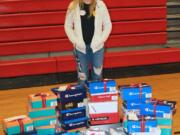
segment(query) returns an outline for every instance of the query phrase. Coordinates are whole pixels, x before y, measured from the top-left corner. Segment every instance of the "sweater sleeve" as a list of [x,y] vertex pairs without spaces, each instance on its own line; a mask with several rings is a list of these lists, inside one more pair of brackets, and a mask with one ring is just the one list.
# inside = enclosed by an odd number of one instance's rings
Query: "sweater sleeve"
[[65,19],[65,24],[64,25],[65,31],[67,35],[69,40],[74,44],[76,44],[77,40],[76,42],[77,39],[75,35],[73,27],[75,27],[73,25],[74,21],[73,23],[73,17],[74,19],[73,14],[74,14],[73,11],[68,8]]
[[108,39],[108,38],[110,34],[112,29],[112,25],[109,13],[107,8],[104,2],[102,2],[103,8],[103,31],[101,39],[103,43],[104,42]]

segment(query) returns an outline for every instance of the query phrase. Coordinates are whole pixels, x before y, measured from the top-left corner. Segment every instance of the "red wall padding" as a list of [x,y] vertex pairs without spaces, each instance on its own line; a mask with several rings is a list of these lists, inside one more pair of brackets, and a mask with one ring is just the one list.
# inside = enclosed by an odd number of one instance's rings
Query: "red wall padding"
[[[41,40],[35,41],[17,42],[1,43],[0,46],[0,56],[5,55],[28,54],[33,53],[53,52],[58,51],[71,51],[73,50],[73,46],[72,45],[69,41],[68,39],[53,39],[51,40]],[[166,41],[167,37],[167,33],[165,32],[162,32],[158,33],[149,33],[137,34],[117,35],[110,36],[110,37],[105,44],[106,44],[106,48],[118,47],[125,46],[148,45],[157,44],[162,45],[167,42]]]

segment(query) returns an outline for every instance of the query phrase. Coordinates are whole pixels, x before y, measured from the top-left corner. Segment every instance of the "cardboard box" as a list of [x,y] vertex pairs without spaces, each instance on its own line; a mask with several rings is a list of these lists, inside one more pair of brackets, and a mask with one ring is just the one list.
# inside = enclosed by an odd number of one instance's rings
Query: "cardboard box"
[[88,85],[89,90],[90,94],[94,94],[108,92],[116,92],[116,84],[115,80],[110,80],[106,79],[102,81],[89,81],[87,85]]
[[32,118],[39,118],[44,117],[55,116],[56,114],[56,108],[54,107],[43,108],[37,109],[32,109],[31,107],[27,108],[30,110],[28,110],[29,114],[29,117]]
[[68,102],[64,103],[58,102],[58,109],[61,110],[67,110],[81,107],[85,107],[84,99],[80,99],[82,100],[72,101],[74,102]]
[[18,116],[7,118],[3,120],[3,124],[4,130],[6,134],[11,135],[23,133],[33,132],[34,130],[33,121],[28,117],[24,115],[20,115],[22,116]]
[[[155,128],[159,125],[157,125],[157,121],[155,117],[147,116],[145,117],[141,115],[142,116],[139,116],[133,113],[128,114],[130,115],[124,117],[123,122],[123,126],[126,132],[130,133],[129,134],[133,133],[142,132],[150,132],[151,130],[151,128]],[[134,116],[135,115],[137,116]]]
[[149,103],[151,101],[147,99],[148,100],[144,100],[138,99],[137,100],[133,100],[123,101],[123,107],[128,110],[140,109],[141,104]]
[[82,100],[87,97],[86,92],[86,87],[83,85],[72,85],[68,87],[67,85],[65,88],[65,85],[62,89],[61,87],[57,88],[53,88],[52,90],[58,97],[58,98],[62,104],[69,102],[75,102],[73,101],[77,102],[75,101],[79,100],[77,101]]
[[117,101],[118,99],[118,92],[117,91],[115,92],[107,92],[94,94],[90,94],[90,102],[100,102],[113,101]]
[[161,135],[173,135],[172,128],[171,126],[159,126],[161,130]]
[[31,108],[35,109],[40,108],[53,107],[57,106],[57,96],[51,92],[47,92],[49,93],[43,93],[33,94],[29,95],[28,100],[29,98],[29,102],[31,106]]
[[172,119],[160,118],[156,118],[157,122],[157,125],[160,126],[172,126],[173,122],[173,120]]
[[110,135],[127,135],[126,132],[125,132],[123,127],[121,126],[114,128],[110,128],[109,131]]
[[117,111],[116,113],[106,113],[94,114],[90,114],[90,124],[93,125],[103,125],[108,124],[119,123],[120,121],[120,115]]
[[171,107],[171,111],[173,112],[173,115],[176,111],[176,106],[177,102],[175,101],[165,100],[153,98],[151,99],[151,103],[155,103],[161,105],[166,105]]
[[88,104],[89,114],[94,114],[109,113],[117,113],[118,111],[118,101],[110,101],[108,102],[89,102]]
[[87,130],[85,133],[85,135],[106,135],[106,132],[101,130]]
[[57,134],[58,135],[83,135],[78,132],[63,132],[65,133]]
[[118,101],[110,101],[108,102],[89,102],[88,104],[90,120],[91,125],[102,124],[118,123],[120,120],[120,115],[118,109]]
[[[46,127],[42,127],[42,129],[39,129],[39,133],[35,132],[24,134],[25,135],[83,135],[79,132],[61,132],[53,133],[53,127],[52,129],[45,129],[44,131],[42,130]],[[47,131],[48,132],[48,130],[52,133],[43,133]],[[82,128],[81,127],[81,129],[82,129]],[[18,135],[19,135],[19,134],[18,133]]]
[[86,116],[86,107],[79,107],[81,108],[76,108],[68,110],[64,110],[60,111],[60,120],[63,121],[71,120],[81,118]]
[[129,110],[124,108],[122,105],[122,112],[123,116],[127,116],[128,114],[133,112],[134,113],[137,115],[140,115],[140,109],[129,109]]
[[136,132],[150,132],[151,130],[151,128],[156,128],[157,127],[157,123],[156,120],[146,120],[144,121],[141,120],[137,121],[128,121],[127,126],[128,133],[131,133],[129,134]]
[[48,117],[44,117],[32,119],[33,121],[34,127],[38,127],[52,125],[56,125],[58,123],[57,118],[57,116],[50,116]]
[[87,127],[87,122],[88,118],[87,117],[83,117],[83,118],[76,119],[67,121],[62,121],[61,125],[62,129],[66,131],[75,129],[80,128]]
[[[70,130],[67,131],[65,135],[67,134],[68,135],[82,135],[81,132],[81,131],[85,131],[87,128],[88,127],[83,127],[81,128],[77,128]],[[64,134],[63,133],[63,135],[64,135]]]
[[152,128],[150,132],[139,132],[133,133],[130,135],[161,135],[161,131],[160,128]]
[[122,100],[126,101],[131,100],[138,100],[140,99],[144,101],[151,98],[152,96],[152,89],[150,85],[143,83],[142,84],[128,85],[119,86],[120,91],[120,95],[122,99]]
[[45,126],[39,127],[36,128],[37,134],[38,135],[55,135],[56,133],[56,127],[53,125],[49,126]]
[[154,117],[165,118],[170,119],[172,118],[172,114],[171,107],[166,105],[161,105],[147,104],[142,104],[141,107],[140,111],[141,115],[156,116]]

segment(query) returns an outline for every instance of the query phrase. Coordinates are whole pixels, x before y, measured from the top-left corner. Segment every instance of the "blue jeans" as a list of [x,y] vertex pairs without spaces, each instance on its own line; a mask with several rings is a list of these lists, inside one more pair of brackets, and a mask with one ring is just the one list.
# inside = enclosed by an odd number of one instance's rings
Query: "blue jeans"
[[76,58],[77,69],[78,79],[78,83],[81,84],[87,83],[85,82],[89,80],[89,68],[91,68],[91,76],[92,80],[98,80],[102,79],[103,59],[104,61],[104,48],[103,48],[98,51],[94,53],[93,52],[90,46],[87,46],[86,49],[86,54],[83,53],[75,49],[74,52],[74,54]]

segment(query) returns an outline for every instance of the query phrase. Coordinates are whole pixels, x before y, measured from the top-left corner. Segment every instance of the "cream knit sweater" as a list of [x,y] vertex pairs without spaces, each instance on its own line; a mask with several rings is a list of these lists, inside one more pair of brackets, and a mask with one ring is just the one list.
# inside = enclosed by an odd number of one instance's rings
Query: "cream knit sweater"
[[[104,43],[107,39],[112,29],[112,24],[111,22],[109,13],[106,6],[102,0],[95,0],[97,1],[95,15],[95,26],[94,35],[91,43],[91,47],[94,53],[104,47]],[[83,53],[86,53],[86,47],[85,43],[83,39],[82,32],[80,16],[80,7],[78,6],[74,9],[76,10],[67,10],[64,28],[65,26],[65,31],[69,39],[72,43],[74,47],[78,50]],[[70,5],[72,4],[71,2]]]

